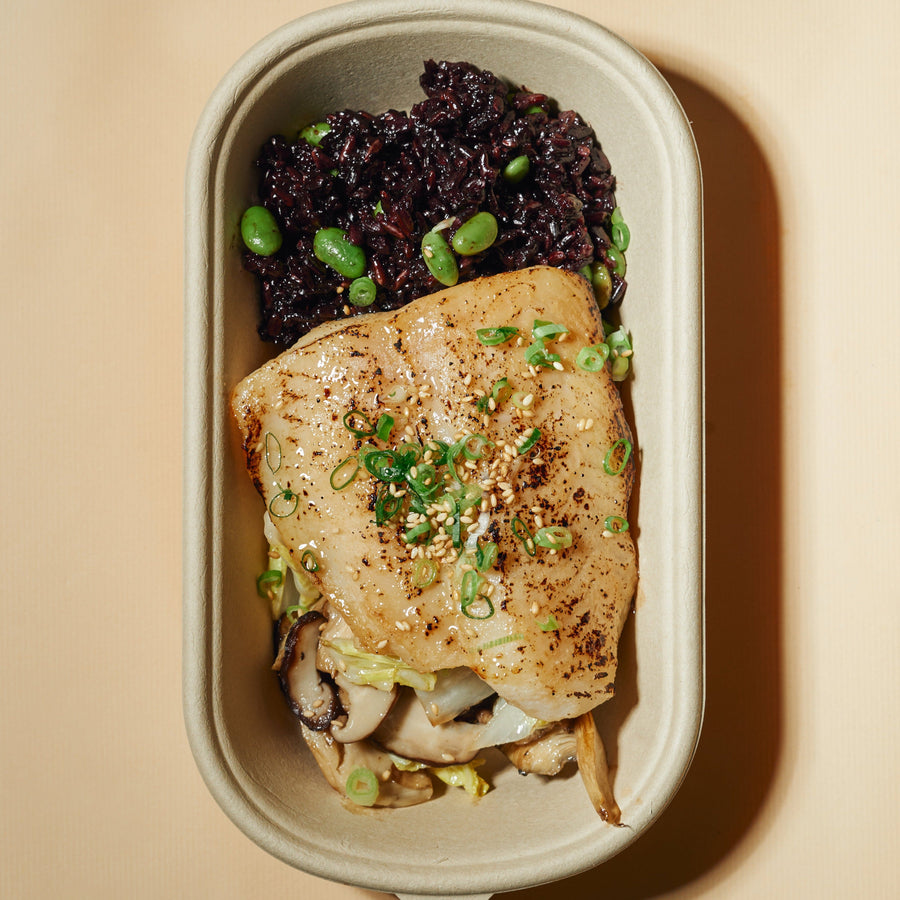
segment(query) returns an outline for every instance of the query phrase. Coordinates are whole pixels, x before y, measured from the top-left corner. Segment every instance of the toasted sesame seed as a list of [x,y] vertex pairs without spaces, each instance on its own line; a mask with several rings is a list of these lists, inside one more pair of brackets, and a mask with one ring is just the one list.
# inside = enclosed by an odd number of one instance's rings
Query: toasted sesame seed
[[439,708],[437,704],[435,703],[431,703],[430,708],[431,711],[433,716],[437,716],[439,713]]
[[376,646],[376,648],[380,650],[385,648],[386,647],[388,643],[387,639],[382,639]]
[[404,431],[408,436],[413,437],[415,436],[415,429],[410,425],[406,425]]
[[467,373],[463,380],[464,385],[468,387],[471,383],[472,381],[472,377],[471,373]]
[[492,508],[496,508],[498,501],[496,494],[492,493],[490,496],[490,505]]
[[538,530],[544,527],[544,523],[541,515],[535,515],[535,525]]
[[422,251],[424,256],[429,259],[433,257],[433,251],[428,247],[426,247],[422,249]]
[[343,311],[345,315],[349,315],[350,313],[350,309],[349,305],[345,304],[343,306]]
[[585,423],[585,430],[591,430],[594,424],[594,420],[592,418],[588,418]]
[[554,361],[553,366],[554,369],[558,371],[564,371],[564,367],[562,363],[558,361]]
[[614,533],[613,532],[608,530],[604,530],[601,535],[605,538],[613,537]]
[[314,708],[318,709],[319,708],[324,704],[324,700],[321,698],[319,698],[312,704]]
[[495,411],[497,408],[496,402],[492,396],[488,400],[488,407],[491,411]]
[[530,407],[534,400],[534,393],[529,393],[522,399],[521,403],[524,408]]

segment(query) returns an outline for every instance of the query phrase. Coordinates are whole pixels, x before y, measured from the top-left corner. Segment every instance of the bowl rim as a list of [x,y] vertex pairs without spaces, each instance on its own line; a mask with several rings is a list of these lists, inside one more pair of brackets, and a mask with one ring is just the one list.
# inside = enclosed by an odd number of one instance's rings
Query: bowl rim
[[[699,158],[688,120],[672,90],[652,64],[629,43],[600,24],[575,13],[527,0],[456,0],[452,4],[435,0],[353,0],[296,18],[257,42],[230,68],[211,95],[199,119],[190,147],[185,182],[185,259],[184,410],[183,713],[190,746],[203,779],[222,809],[254,842],[278,858],[313,875],[347,883],[346,868],[336,869],[328,859],[299,858],[289,835],[249,801],[229,760],[214,709],[205,702],[205,692],[214,674],[215,649],[201,637],[210,633],[218,577],[211,551],[212,523],[221,519],[221,503],[212,485],[220,482],[215,442],[208,424],[220,417],[218,388],[212,381],[220,361],[221,326],[208,299],[214,295],[216,274],[209,266],[213,228],[209,186],[223,138],[242,102],[266,71],[290,54],[341,32],[388,24],[412,24],[423,14],[478,23],[550,29],[555,35],[589,52],[598,53],[627,76],[666,121],[673,138],[671,155],[686,188],[683,218],[697,227],[682,231],[683,249],[697,264],[685,266],[679,292],[696,299],[695,332],[703,335],[703,298],[702,191]],[[697,681],[682,688],[691,732],[664,774],[666,801],[636,828],[639,833],[658,817],[683,781],[694,755],[702,725],[705,690],[705,526],[702,495],[704,479],[703,372],[702,357],[694,381],[683,388],[694,426],[694,482],[691,486],[694,537],[698,551],[692,587],[697,599],[691,665]],[[460,895],[521,889],[594,868],[632,841],[624,836],[602,857],[583,850],[577,860],[530,860],[527,873],[500,872],[475,884],[461,879],[449,893]],[[369,871],[359,873],[351,883],[373,890],[429,893],[434,884],[425,877]]]

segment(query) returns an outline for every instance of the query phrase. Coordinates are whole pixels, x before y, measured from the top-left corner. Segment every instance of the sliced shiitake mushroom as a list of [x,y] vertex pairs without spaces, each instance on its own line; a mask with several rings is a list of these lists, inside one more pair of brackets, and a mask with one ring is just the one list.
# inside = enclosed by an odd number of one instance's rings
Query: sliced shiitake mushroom
[[330,679],[316,668],[316,654],[320,627],[326,620],[321,612],[314,610],[303,614],[291,627],[284,642],[278,674],[280,684],[291,709],[307,727],[315,731],[325,731],[342,710],[337,691]]

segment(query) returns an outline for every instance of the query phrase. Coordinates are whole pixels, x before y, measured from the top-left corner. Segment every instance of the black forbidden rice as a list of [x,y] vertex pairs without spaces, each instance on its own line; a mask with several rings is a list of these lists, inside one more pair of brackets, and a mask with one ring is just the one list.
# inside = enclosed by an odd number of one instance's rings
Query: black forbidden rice
[[[500,229],[493,247],[473,257],[459,257],[460,281],[541,264],[577,271],[594,260],[607,261],[609,217],[615,207],[615,180],[608,160],[592,130],[575,111],[556,112],[548,96],[513,88],[498,78],[467,63],[426,60],[420,82],[426,97],[407,113],[391,110],[378,115],[344,109],[325,117],[331,129],[317,145],[273,135],[259,153],[259,202],[272,212],[284,236],[282,248],[269,258],[245,251],[243,266],[258,275],[261,285],[260,337],[285,347],[322,322],[361,312],[394,309],[443,287],[428,271],[420,252],[423,234],[450,216],[455,220],[443,233],[448,243],[458,225],[482,209],[495,215]],[[345,292],[349,282],[313,257],[313,237],[318,228],[338,226],[366,253],[367,273],[379,287],[375,304],[364,309],[348,306]],[[507,182],[500,173],[509,161],[523,154],[530,160],[530,172],[518,185]],[[611,304],[620,303],[625,291],[625,282],[613,273]]]

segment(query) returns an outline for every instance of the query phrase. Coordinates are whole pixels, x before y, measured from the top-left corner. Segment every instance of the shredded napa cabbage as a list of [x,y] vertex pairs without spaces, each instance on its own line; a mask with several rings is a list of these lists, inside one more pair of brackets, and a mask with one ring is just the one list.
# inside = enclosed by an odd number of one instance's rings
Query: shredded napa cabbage
[[326,640],[323,636],[320,640],[321,645],[327,648],[340,669],[342,675],[355,684],[373,686],[381,690],[390,691],[395,684],[410,687],[417,690],[431,691],[435,688],[436,678],[435,673],[421,673],[396,658],[371,653],[358,649],[351,639],[337,638]]
[[478,774],[477,767],[484,763],[484,759],[477,759],[465,764],[456,764],[444,766],[431,766],[425,763],[410,760],[393,754],[389,754],[395,767],[399,770],[411,772],[425,770],[432,774],[447,785],[462,788],[473,797],[482,797],[491,789],[489,783]]

